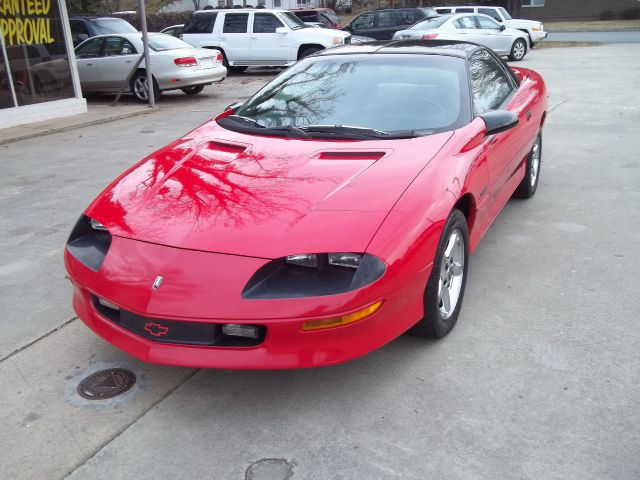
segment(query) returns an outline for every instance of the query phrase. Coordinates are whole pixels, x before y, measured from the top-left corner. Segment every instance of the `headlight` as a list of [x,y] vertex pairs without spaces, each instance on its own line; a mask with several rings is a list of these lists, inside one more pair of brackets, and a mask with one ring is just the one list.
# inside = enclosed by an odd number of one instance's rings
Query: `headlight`
[[532,31],[541,31],[541,27],[532,27]]
[[82,214],[73,229],[67,242],[67,249],[76,259],[92,270],[98,271],[105,258],[111,243],[111,235],[103,225],[95,220]]
[[333,45],[339,45],[343,43],[344,41],[343,37],[336,36],[334,37],[333,38]]
[[346,252],[307,254],[297,254],[274,260],[259,269],[251,278],[243,290],[241,298],[252,299],[299,298],[304,297],[332,295],[348,292],[362,287],[374,282],[382,276],[386,268],[385,264],[379,259],[369,254]]

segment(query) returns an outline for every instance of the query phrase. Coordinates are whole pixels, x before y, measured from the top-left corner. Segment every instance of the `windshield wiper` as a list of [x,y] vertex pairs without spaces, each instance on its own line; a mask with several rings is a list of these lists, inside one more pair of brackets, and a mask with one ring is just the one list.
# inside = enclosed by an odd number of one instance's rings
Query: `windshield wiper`
[[266,126],[255,120],[250,118],[238,115],[233,114],[226,117],[224,117],[235,121],[241,121],[241,122],[250,124],[252,126],[259,128],[267,128]]
[[370,128],[354,126],[340,125],[309,125],[311,126],[300,127],[306,132],[311,132],[333,134],[358,138],[388,139],[407,138],[415,136],[414,132],[410,131],[404,132],[397,132],[391,133]]
[[280,131],[290,133],[294,133],[297,135],[295,136],[304,137],[308,137],[309,135],[302,129],[293,125],[286,125],[288,126],[274,127],[264,127],[271,131]]

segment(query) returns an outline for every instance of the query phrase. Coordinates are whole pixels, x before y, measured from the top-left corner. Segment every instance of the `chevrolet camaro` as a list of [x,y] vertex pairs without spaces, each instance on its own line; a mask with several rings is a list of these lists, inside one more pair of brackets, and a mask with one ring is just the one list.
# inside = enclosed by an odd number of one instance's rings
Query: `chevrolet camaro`
[[340,363],[371,352],[406,332],[423,337],[443,337],[456,325],[463,300],[470,255],[510,197],[532,197],[537,189],[541,164],[542,132],[549,100],[542,76],[527,68],[511,68],[492,51],[474,43],[435,40],[386,42],[338,47],[305,58],[272,80],[242,105],[231,105],[226,111],[142,160],[118,177],[88,206],[73,228],[65,248],[65,262],[73,287],[73,306],[79,317],[104,340],[147,362],[197,367],[262,369],[314,367]]

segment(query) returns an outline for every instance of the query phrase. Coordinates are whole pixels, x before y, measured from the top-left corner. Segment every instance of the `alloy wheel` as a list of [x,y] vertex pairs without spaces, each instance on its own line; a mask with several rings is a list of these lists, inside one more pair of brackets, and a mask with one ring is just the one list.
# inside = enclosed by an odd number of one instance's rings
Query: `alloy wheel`
[[454,229],[448,239],[443,255],[440,267],[440,274],[438,290],[438,300],[440,316],[444,320],[449,319],[455,310],[459,300],[462,289],[464,272],[465,252],[465,241],[461,231],[458,229]]

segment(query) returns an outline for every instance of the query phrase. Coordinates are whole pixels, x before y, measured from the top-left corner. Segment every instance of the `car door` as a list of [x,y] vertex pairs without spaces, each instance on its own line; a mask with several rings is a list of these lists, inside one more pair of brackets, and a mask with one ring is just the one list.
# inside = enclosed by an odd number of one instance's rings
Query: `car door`
[[391,10],[382,10],[380,11],[376,11],[374,17],[374,23],[373,30],[367,35],[375,39],[384,40],[391,39],[395,32],[401,29],[399,18],[397,16],[395,11]]
[[228,61],[243,63],[251,62],[251,39],[248,31],[249,19],[249,13],[225,13],[222,25],[222,30],[219,37],[219,45],[223,48]]
[[[491,218],[497,214],[512,192],[504,192],[505,185],[512,176],[519,165],[521,160],[520,155],[524,148],[522,132],[527,127],[524,112],[517,111],[520,121],[517,126],[509,130],[487,137],[484,144],[488,163],[490,184],[489,191],[492,201],[492,211],[488,212]],[[483,48],[475,52],[469,60],[469,64],[475,116],[494,110],[505,109],[515,94],[517,87],[513,79],[499,60],[487,50]]]
[[260,13],[256,12],[253,15],[251,38],[251,59],[257,62],[262,61],[278,61],[287,62],[291,57],[291,52],[290,37],[288,33],[283,34],[276,33],[276,29],[285,26],[273,13]]
[[110,36],[104,38],[99,56],[96,60],[96,71],[98,75],[97,87],[102,90],[106,91],[113,90],[119,90],[127,79],[136,63],[140,55],[130,41],[120,36]]
[[371,33],[373,29],[374,21],[374,12],[365,12],[356,17],[345,29],[349,31],[354,35],[366,36],[371,37]]
[[508,39],[503,33],[501,26],[493,19],[483,15],[475,15],[474,19],[477,25],[477,29],[474,35],[476,42],[488,47],[500,54],[505,54],[507,49]]
[[101,47],[104,39],[102,38],[94,38],[88,40],[77,47],[75,52],[77,67],[81,85],[82,91],[96,91],[99,78],[97,61],[99,57]]

